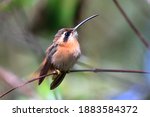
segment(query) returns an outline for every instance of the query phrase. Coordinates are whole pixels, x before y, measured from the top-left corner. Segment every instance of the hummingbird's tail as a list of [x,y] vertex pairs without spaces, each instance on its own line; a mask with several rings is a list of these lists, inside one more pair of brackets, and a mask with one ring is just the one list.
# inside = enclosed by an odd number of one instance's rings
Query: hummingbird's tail
[[52,90],[59,86],[60,84],[63,80],[66,74],[66,72],[65,71],[61,71],[60,74],[59,74],[56,76],[54,76],[54,81],[51,83],[50,88]]

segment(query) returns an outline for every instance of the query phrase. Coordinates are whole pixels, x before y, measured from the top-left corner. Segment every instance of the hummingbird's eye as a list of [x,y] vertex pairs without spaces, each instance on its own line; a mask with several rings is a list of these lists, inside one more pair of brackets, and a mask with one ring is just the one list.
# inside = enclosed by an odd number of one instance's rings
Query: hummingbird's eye
[[67,42],[69,35],[70,37],[71,32],[70,31],[66,31],[68,32],[65,32],[64,42]]
[[66,36],[68,38],[71,32],[66,32],[65,34],[65,38]]

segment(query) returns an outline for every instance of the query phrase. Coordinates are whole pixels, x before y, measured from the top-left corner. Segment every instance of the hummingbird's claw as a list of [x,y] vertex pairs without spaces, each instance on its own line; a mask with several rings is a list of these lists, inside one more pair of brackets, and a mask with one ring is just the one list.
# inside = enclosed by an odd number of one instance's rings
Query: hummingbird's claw
[[56,74],[59,75],[61,73],[60,70],[56,69],[58,70],[55,70]]
[[59,75],[61,73],[60,70],[57,69],[53,72],[55,73],[52,78],[52,80],[54,80],[58,74]]

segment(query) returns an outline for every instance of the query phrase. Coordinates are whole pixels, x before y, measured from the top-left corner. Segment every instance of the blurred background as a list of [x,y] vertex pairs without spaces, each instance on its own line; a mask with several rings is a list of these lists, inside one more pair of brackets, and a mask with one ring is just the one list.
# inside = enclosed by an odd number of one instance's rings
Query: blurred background
[[[99,14],[100,16],[93,19],[81,27],[78,31],[82,54],[78,62],[73,69],[88,69],[95,68],[116,69],[141,70],[150,71],[150,53],[144,45],[138,38],[129,26],[115,5],[112,0],[0,0],[0,94],[31,79],[32,74],[37,70],[44,57],[46,48],[51,44],[54,37],[58,30],[64,27],[73,27],[84,19],[94,14]],[[148,74],[118,73],[92,73],[82,72],[78,73],[68,73],[61,85],[54,91],[49,91],[49,86],[51,82],[51,77],[45,80],[39,87],[36,81],[14,91],[7,95],[1,99],[16,99],[14,100],[26,99],[82,99],[89,100],[94,99],[138,99],[150,99],[150,78]],[[150,38],[150,4],[149,0],[118,0],[124,10],[132,21],[146,38]]]

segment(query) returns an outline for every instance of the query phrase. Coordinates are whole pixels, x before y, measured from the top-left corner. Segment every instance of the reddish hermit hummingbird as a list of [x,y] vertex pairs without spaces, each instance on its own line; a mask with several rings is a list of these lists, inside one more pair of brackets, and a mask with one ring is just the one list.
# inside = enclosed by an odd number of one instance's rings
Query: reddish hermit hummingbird
[[89,17],[84,20],[76,26],[73,28],[63,28],[59,30],[55,36],[52,44],[48,47],[46,51],[46,55],[41,65],[38,73],[38,77],[42,77],[39,80],[38,84],[40,85],[43,81],[45,79],[45,75],[46,75],[55,71],[58,73],[56,74],[54,74],[52,80],[53,78],[52,84],[51,82],[50,88],[51,90],[56,88],[56,87],[60,85],[60,84],[63,80],[66,74],[69,70],[69,69],[73,67],[73,66],[76,62],[80,55],[81,55],[80,46],[78,42],[78,36],[77,29],[86,22],[99,15],[96,14]]

